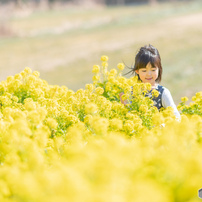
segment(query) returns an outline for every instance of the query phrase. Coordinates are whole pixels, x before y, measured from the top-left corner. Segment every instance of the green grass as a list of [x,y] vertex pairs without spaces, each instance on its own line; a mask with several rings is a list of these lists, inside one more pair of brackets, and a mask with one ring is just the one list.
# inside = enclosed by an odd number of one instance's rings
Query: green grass
[[169,88],[177,104],[182,96],[187,96],[190,98],[198,91],[200,91],[201,80],[202,48],[202,28],[200,25],[202,18],[202,1],[193,1],[189,3],[167,4],[160,4],[154,7],[148,6],[140,6],[116,7],[85,9],[77,8],[66,8],[59,10],[41,11],[34,12],[26,17],[11,16],[6,25],[14,32],[14,37],[0,38],[0,79],[4,80],[7,76],[12,75],[21,71],[27,66],[41,73],[41,78],[45,79],[51,84],[64,85],[73,90],[84,88],[86,83],[90,83],[92,75],[91,71],[94,64],[100,64],[100,57],[104,54],[109,56],[109,68],[114,68],[120,62],[125,62],[129,67],[133,64],[135,55],[138,48],[143,45],[150,43],[157,47],[161,55],[163,67],[163,75],[162,84]]

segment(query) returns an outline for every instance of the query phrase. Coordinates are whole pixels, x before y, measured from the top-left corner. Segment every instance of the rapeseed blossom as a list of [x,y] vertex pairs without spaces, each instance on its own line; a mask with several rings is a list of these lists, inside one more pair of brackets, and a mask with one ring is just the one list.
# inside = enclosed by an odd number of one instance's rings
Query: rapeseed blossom
[[96,113],[98,109],[96,104],[92,103],[87,103],[89,104],[85,105],[85,113],[88,114],[92,114]]
[[[197,201],[197,191],[201,188],[202,164],[201,160],[202,132],[202,92],[197,92],[190,103],[186,104],[187,100],[186,96],[178,106],[181,112],[181,121],[176,121],[172,108],[163,109],[159,111],[154,107],[152,100],[144,96],[151,89],[151,85],[139,83],[136,76],[129,79],[121,76],[124,65],[120,62],[115,69],[108,70],[108,56],[101,56],[102,66],[93,66],[93,76],[97,76],[93,83],[86,84],[85,89],[80,89],[75,92],[65,86],[51,85],[40,78],[40,73],[29,68],[13,76],[9,76],[6,80],[0,83],[0,189],[0,201],[35,201],[39,202],[62,201],[141,201],[167,202],[174,201]],[[125,92],[123,98],[130,102],[125,106],[120,103],[119,93]],[[152,96],[157,96],[155,90]]]
[[101,61],[106,62],[108,61],[108,56],[104,55],[102,56],[101,57]]
[[126,66],[122,63],[118,63],[117,67],[118,67],[119,70],[123,71],[125,67]]
[[100,69],[99,65],[94,65],[92,71],[94,73],[99,73]]

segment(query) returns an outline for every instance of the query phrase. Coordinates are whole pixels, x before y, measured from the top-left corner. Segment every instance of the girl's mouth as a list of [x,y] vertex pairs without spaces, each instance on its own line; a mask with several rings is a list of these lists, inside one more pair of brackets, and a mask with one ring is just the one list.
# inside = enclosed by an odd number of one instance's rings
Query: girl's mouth
[[146,78],[146,80],[152,80],[152,78]]

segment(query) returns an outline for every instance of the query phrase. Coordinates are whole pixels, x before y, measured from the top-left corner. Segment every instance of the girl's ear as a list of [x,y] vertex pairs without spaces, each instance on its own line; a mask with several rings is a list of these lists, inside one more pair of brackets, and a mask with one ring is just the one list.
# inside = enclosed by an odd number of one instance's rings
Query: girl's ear
[[136,74],[139,74],[139,70],[135,70]]

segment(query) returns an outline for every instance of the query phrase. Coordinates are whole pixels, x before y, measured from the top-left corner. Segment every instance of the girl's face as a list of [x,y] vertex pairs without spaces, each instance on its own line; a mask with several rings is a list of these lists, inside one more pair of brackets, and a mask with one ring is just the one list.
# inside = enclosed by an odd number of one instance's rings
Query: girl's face
[[135,71],[139,76],[142,82],[145,83],[149,83],[153,86],[155,86],[156,82],[156,80],[158,77],[159,72],[159,68],[157,67],[152,67],[150,63],[148,63],[146,67]]

